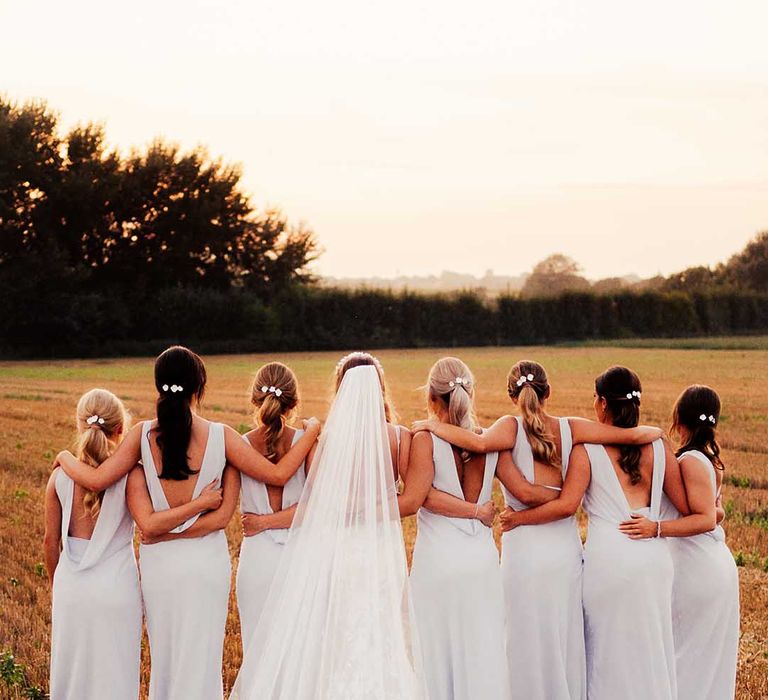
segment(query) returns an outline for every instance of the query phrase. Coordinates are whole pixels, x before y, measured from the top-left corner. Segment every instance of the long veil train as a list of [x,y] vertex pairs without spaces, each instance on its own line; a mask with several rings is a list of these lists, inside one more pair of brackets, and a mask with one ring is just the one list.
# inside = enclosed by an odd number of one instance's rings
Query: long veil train
[[407,569],[380,384],[375,367],[363,366],[347,370],[332,406],[291,529],[290,536],[268,596],[263,613],[244,652],[244,661],[229,700],[382,700],[386,699],[415,700],[426,697],[408,588]]

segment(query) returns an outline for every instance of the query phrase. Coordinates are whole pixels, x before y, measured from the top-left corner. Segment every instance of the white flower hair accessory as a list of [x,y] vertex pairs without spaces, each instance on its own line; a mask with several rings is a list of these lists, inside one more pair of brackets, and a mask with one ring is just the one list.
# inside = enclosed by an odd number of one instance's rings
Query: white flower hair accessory
[[261,388],[262,393],[272,393],[279,397],[283,394],[282,390],[273,386],[269,386],[263,385]]
[[86,423],[90,426],[97,426],[104,425],[105,419],[95,414],[86,419]]
[[626,398],[630,400],[631,400],[636,397],[639,401],[641,397],[641,392],[639,391],[631,391],[626,394]]
[[703,422],[709,421],[713,426],[716,422],[715,416],[711,415],[707,416],[706,414],[700,414],[699,419]]
[[521,387],[527,381],[533,381],[534,377],[535,376],[531,373],[530,373],[526,375],[521,375],[521,376],[516,382],[516,386]]
[[454,381],[449,381],[449,387],[453,388],[458,385],[469,386],[469,379],[462,377],[456,377]]
[[161,388],[166,393],[169,391],[173,393],[182,392],[184,388],[180,385],[173,384],[169,386],[168,384],[164,384]]

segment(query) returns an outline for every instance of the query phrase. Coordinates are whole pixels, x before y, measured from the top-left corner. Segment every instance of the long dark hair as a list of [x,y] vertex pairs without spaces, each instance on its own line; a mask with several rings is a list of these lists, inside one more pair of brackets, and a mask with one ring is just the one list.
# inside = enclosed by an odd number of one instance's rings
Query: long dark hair
[[191,437],[192,425],[191,403],[194,397],[198,402],[203,398],[207,377],[205,367],[201,358],[190,350],[182,346],[173,346],[164,351],[156,360],[154,374],[158,397],[156,406],[157,418],[157,443],[161,451],[162,463],[160,479],[184,480],[198,471],[190,468],[188,462],[188,449]]
[[[595,390],[598,396],[605,400],[612,419],[612,424],[618,427],[631,428],[637,426],[639,422],[641,394],[642,390],[640,379],[634,371],[622,366],[612,366],[595,379]],[[640,462],[642,447],[630,445],[621,445],[620,449],[619,466],[629,476],[631,485],[641,481]]]
[[715,390],[705,385],[692,385],[683,391],[677,400],[673,409],[671,432],[685,439],[676,453],[678,457],[685,452],[691,450],[698,450],[708,457],[716,469],[724,470],[725,466],[720,458],[720,448],[716,436],[716,427],[719,422],[721,406],[720,398]]

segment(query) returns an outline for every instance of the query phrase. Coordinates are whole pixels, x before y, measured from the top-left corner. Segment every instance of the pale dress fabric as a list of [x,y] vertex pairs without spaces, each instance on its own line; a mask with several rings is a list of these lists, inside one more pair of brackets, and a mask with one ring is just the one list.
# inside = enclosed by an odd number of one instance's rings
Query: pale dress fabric
[[653,443],[653,470],[650,507],[631,509],[605,448],[599,445],[586,445],[591,467],[591,479],[582,504],[589,517],[589,529],[585,552],[583,583],[588,695],[589,700],[672,700],[677,698],[671,610],[672,602],[673,566],[667,541],[663,539],[632,540],[618,529],[619,523],[630,519],[632,512],[659,520],[665,468],[664,444],[659,440]]
[[50,696],[52,700],[99,700],[106,698],[117,700],[134,700],[138,699],[142,612],[139,580],[133,546],[133,523],[125,502],[126,476],[105,491],[99,515],[90,540],[68,536],[75,484],[60,468],[56,474],[55,489],[62,508],[61,538],[63,547],[53,581],[52,638],[50,676]]
[[[719,525],[710,532],[688,537],[667,539],[674,563],[674,578],[672,615],[679,700],[723,700],[734,697],[739,636],[739,584],[737,567],[726,543],[723,529]],[[693,450],[680,455],[679,460],[690,455],[705,464],[711,479],[713,501],[717,494],[715,470],[710,460],[702,452]],[[679,513],[669,501],[665,498],[662,515],[665,520],[679,518]]]
[[[288,538],[289,528],[267,530],[252,536],[243,538],[240,551],[236,580],[236,590],[243,645],[247,645],[260,616],[273,578]],[[241,478],[241,513],[269,514],[273,513],[269,500],[266,484],[243,474]],[[282,500],[282,509],[288,508],[298,503],[305,481],[305,471],[303,464],[283,487]],[[303,434],[303,430],[296,430],[293,437],[292,447]],[[243,436],[244,440],[250,444],[247,437]]]
[[374,366],[361,366],[347,370],[332,405],[292,523],[290,534],[255,630],[244,651],[243,662],[229,700],[422,700],[426,697],[408,585],[407,567],[395,487],[392,461],[379,376]]
[[[521,700],[544,697],[548,700],[583,700],[586,696],[586,674],[582,602],[582,566],[583,550],[575,516],[548,523],[518,527],[503,534],[501,564],[506,613],[506,642],[512,697]],[[529,482],[534,483],[534,457],[520,417],[513,454],[515,464]],[[567,417],[559,420],[562,451],[562,472],[565,479],[572,445],[572,437]],[[501,485],[506,505],[517,511],[528,508]]]
[[[222,656],[230,586],[231,565],[225,533],[221,529],[203,537],[174,540],[140,547],[141,586],[144,600],[151,659],[149,700],[217,700],[223,697],[222,674]],[[210,423],[208,439],[194,491],[194,498],[213,480],[220,479],[226,463],[223,424]],[[150,421],[143,426],[141,449],[145,477],[155,512],[169,508],[154,462],[148,437]],[[183,532],[197,520],[197,514],[171,532]]]
[[[430,700],[475,700],[482,698],[505,700],[510,697],[506,654],[504,650],[504,604],[498,553],[491,530],[478,520],[446,517],[421,508],[418,513],[418,531],[414,547],[410,581],[426,679]],[[433,487],[464,500],[451,445],[432,434],[434,471]],[[484,481],[477,503],[490,500],[498,453],[486,455]]]

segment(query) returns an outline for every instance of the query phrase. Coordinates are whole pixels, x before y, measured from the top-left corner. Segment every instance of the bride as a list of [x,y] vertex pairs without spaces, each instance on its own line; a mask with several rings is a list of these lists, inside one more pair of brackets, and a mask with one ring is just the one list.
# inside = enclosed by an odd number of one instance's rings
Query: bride
[[407,570],[380,379],[375,366],[365,365],[352,368],[345,373],[333,403],[297,509],[284,554],[279,564],[262,613],[250,640],[244,640],[244,661],[229,700],[321,700],[343,698],[350,700],[421,700],[425,695],[407,580]]

